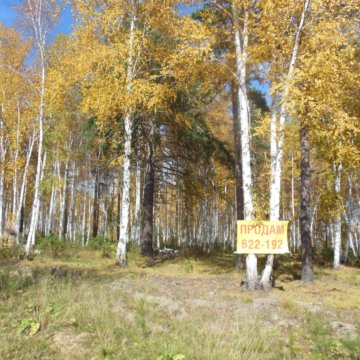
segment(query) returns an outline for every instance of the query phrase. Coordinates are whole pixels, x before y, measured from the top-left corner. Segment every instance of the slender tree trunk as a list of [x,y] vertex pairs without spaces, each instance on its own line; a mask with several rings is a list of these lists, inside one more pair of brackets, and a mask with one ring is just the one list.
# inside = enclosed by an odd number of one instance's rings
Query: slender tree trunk
[[[242,158],[241,137],[241,133],[239,115],[239,99],[238,88],[234,82],[232,85],[232,107],[233,123],[234,135],[235,157],[235,170],[236,192],[236,220],[244,220],[244,196],[243,189],[242,166]],[[235,264],[235,268],[240,269],[245,269],[245,259],[243,255],[237,253]]]
[[347,264],[349,255],[349,250],[350,248],[355,256],[357,254],[356,253],[353,240],[353,226],[352,219],[353,221],[352,208],[353,199],[352,194],[353,188],[352,181],[353,175],[351,172],[348,176],[348,197],[346,207],[347,232],[346,250],[345,255],[345,261]]
[[[336,214],[336,217],[334,221],[334,257],[333,266],[337,271],[340,267],[341,245],[341,214]],[[334,166],[335,174],[335,189],[337,208],[340,208],[341,185],[341,184],[342,163]]]
[[54,216],[57,199],[57,193],[55,179],[58,164],[56,161],[53,166],[53,180],[52,189],[50,197],[50,202],[46,228],[45,235],[48,236],[53,233],[53,226]]
[[243,189],[242,166],[242,157],[241,136],[241,132],[239,120],[239,96],[237,87],[233,82],[232,87],[232,107],[233,123],[234,135],[235,157],[235,170],[236,192],[236,200],[237,220],[244,220],[244,198]]
[[[4,213],[5,203],[4,199],[5,177],[6,154],[5,137],[5,130],[4,119],[5,107],[3,102],[1,106],[0,123],[0,236],[2,236],[4,232]],[[3,92],[3,97],[5,97],[4,90]]]
[[75,173],[75,162],[74,160],[72,166],[71,171],[71,175],[70,196],[70,205],[68,211],[68,229],[67,234],[70,241],[73,241],[74,239],[73,237],[75,225]]
[[2,236],[4,232],[4,218],[5,218],[4,214],[4,210],[5,206],[4,207],[5,201],[4,191],[5,185],[5,161],[2,161],[1,165],[0,176],[0,236]]
[[100,187],[100,176],[98,167],[96,167],[95,181],[94,186],[94,192],[93,213],[93,220],[92,237],[95,238],[98,236],[99,222],[99,207]]
[[40,206],[39,213],[38,230],[43,238],[44,235],[45,237],[45,231],[44,223],[45,225],[44,217],[45,219],[44,210],[44,204],[43,202],[38,205]]
[[103,238],[106,239],[107,237],[107,225],[108,221],[107,202],[107,195],[103,203]]
[[[239,22],[238,13],[235,5],[233,5],[233,19],[236,55],[236,71],[238,84],[239,112],[241,135],[242,169],[244,202],[244,220],[252,220],[253,214],[252,188],[251,167],[250,140],[250,108],[247,96],[247,87],[246,70],[247,60],[248,30],[247,26],[248,18],[248,10],[245,11],[244,18],[243,29],[240,29]],[[253,254],[249,254],[246,258],[246,280],[248,289],[253,290],[257,288],[258,284],[257,257]]]
[[292,219],[291,223],[292,243],[292,251],[296,251],[298,247],[297,234],[296,224],[295,211],[295,196],[294,175],[294,162],[293,153],[292,155],[291,161],[292,167],[291,174],[291,211]]
[[[43,165],[42,161],[43,131],[43,122],[44,121],[40,120],[40,128],[39,133],[40,133],[38,141],[38,154],[37,167],[34,188],[34,198],[32,208],[30,225],[29,232],[25,249],[25,257],[29,256],[31,246],[35,245],[35,233],[37,225],[38,219],[38,210],[40,206],[40,184],[42,172]],[[42,118],[43,115],[39,116]]]
[[92,208],[90,198],[89,196],[88,211],[88,215],[87,228],[86,245],[85,243],[86,247],[89,243],[91,230],[91,220]]
[[[282,102],[280,106],[280,118],[279,125],[277,119],[276,100],[273,99],[271,122],[270,129],[271,161],[271,174],[270,197],[270,220],[276,221],[280,220],[280,209],[281,187],[282,161],[283,153],[284,127],[286,119],[286,113],[285,104]],[[295,38],[294,45],[290,61],[287,77],[287,82],[290,80],[294,70],[298,55],[302,31],[305,23],[305,17],[309,6],[310,0],[306,0],[304,6],[296,33]],[[274,259],[274,255],[268,255],[265,268],[264,268],[261,279],[261,284],[264,289],[271,289],[271,277]],[[286,97],[287,91],[287,83],[286,86],[284,94]]]
[[47,216],[47,220],[45,232],[45,236],[49,236],[51,231],[51,226],[53,219],[53,215],[55,207],[56,199],[56,190],[55,185],[53,182],[50,197],[49,212]]
[[310,230],[311,220],[310,183],[310,137],[308,125],[302,122],[300,132],[301,161],[300,168],[301,173],[300,176],[300,227],[302,251],[302,271],[301,280],[305,282],[311,282],[314,280],[313,265],[313,249],[311,239],[311,228]]
[[29,233],[25,249],[25,257],[29,257],[30,250],[31,246],[35,244],[35,231],[37,226],[38,216],[38,209],[40,205],[40,183],[42,175],[43,164],[42,163],[43,151],[44,121],[45,99],[45,82],[46,78],[45,47],[44,29],[42,27],[42,18],[41,7],[38,13],[32,10],[31,15],[33,26],[36,36],[37,45],[40,53],[41,67],[41,76],[40,99],[38,122],[39,127],[38,140],[38,151],[37,166],[34,187],[34,195],[32,207],[30,226]]
[[15,213],[16,214],[18,206],[17,201],[18,203],[18,158],[20,142],[20,125],[21,117],[20,106],[18,102],[17,103],[17,121],[16,136],[16,140],[14,158],[14,166],[13,187],[13,194],[12,209],[13,219],[12,217],[13,223],[12,225],[14,229],[15,230],[16,223],[15,225],[16,217]]
[[114,236],[115,220],[114,222],[115,216],[115,211],[114,207],[115,203],[114,199],[115,197],[115,181],[113,173],[112,174],[111,193],[111,215],[111,226],[110,237],[110,241],[113,242],[114,240]]
[[[30,249],[32,247],[35,245],[35,238],[40,209],[41,201],[41,194],[39,190],[37,201],[35,203],[35,207],[33,207],[32,212],[32,221],[30,224],[29,233],[25,249],[25,258],[29,257]],[[46,161],[47,154],[45,151],[43,157],[40,161],[41,164],[39,180],[39,186],[43,178]],[[31,241],[29,244],[29,240]]]
[[83,203],[82,224],[82,246],[85,246],[85,241],[86,223],[86,201],[87,203],[86,191],[84,191],[83,199]]
[[119,176],[117,190],[118,190],[117,195],[117,219],[116,234],[116,238],[119,239],[120,235],[120,231],[121,213],[121,188],[122,178],[123,177]]
[[126,266],[127,264],[126,246],[128,242],[129,220],[130,198],[131,174],[131,156],[132,122],[131,117],[129,112],[126,113],[125,120],[124,158],[123,173],[122,196],[121,209],[121,213],[119,237],[116,256],[117,260],[117,264],[121,266]]
[[[68,159],[65,164],[64,176],[63,180],[62,195],[61,193],[60,207],[59,228],[59,239],[62,239],[66,231],[65,224],[66,222],[65,217],[66,199],[67,195],[68,175]],[[59,165],[59,169],[60,171],[60,167]]]
[[26,178],[25,181],[25,194],[22,205],[20,210],[19,233],[20,234],[24,234],[25,224],[25,211],[26,203],[25,205],[26,199],[26,193],[27,189]]
[[151,123],[151,128],[149,136],[149,153],[146,166],[145,175],[144,189],[143,200],[142,215],[141,238],[141,253],[146,256],[153,256],[153,227],[154,205],[155,179],[155,166],[154,162],[155,158],[155,147],[154,140],[155,132],[153,123]]
[[136,164],[135,185],[135,197],[134,220],[134,224],[132,230],[132,239],[136,244],[140,244],[141,219],[141,211],[140,213],[141,207],[141,159],[138,157]]
[[16,236],[16,243],[19,244],[20,233],[24,232],[23,231],[23,227],[21,221],[22,215],[24,211],[24,203],[25,197],[26,183],[27,173],[34,145],[35,140],[35,136],[30,136],[25,167],[24,166],[20,192],[17,211],[16,214],[15,226]]
[[[157,195],[158,201],[157,207],[156,222],[156,235],[157,239],[156,244],[157,242],[157,248],[159,249],[161,244],[160,243],[161,224],[160,215],[161,217],[161,192],[159,187]],[[155,179],[154,180],[155,182]],[[155,190],[154,191],[155,193]],[[154,195],[155,197],[155,194]]]
[[[129,220],[130,198],[131,172],[131,153],[132,131],[132,118],[131,109],[127,108],[125,112],[124,127],[125,127],[124,142],[124,156],[123,173],[122,196],[121,216],[120,225],[120,231],[116,254],[117,264],[121,266],[127,266],[127,261],[126,246],[129,239]],[[132,13],[130,27],[129,46],[128,50],[127,67],[126,91],[128,98],[131,93],[134,74],[134,45],[135,35],[136,13],[136,1],[132,1]]]
[[[270,143],[271,163],[270,186],[270,221],[278,221],[280,218],[280,206],[281,184],[282,149],[283,141],[283,130],[284,122],[280,120],[280,136],[278,137],[277,111],[275,101],[273,101],[272,112],[270,127]],[[272,286],[271,276],[273,269],[274,255],[268,255],[265,267],[262,273],[261,280],[261,286],[266,290],[270,290]]]

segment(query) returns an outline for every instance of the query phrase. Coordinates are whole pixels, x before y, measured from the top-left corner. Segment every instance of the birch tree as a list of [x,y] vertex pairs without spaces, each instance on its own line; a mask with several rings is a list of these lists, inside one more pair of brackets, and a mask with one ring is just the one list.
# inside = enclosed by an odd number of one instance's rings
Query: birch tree
[[[239,113],[241,137],[242,159],[242,172],[244,200],[244,220],[252,220],[254,215],[254,209],[252,195],[251,161],[250,148],[250,107],[247,92],[247,76],[249,33],[249,19],[251,8],[244,5],[241,9],[234,3],[232,5],[233,25],[236,61],[236,73],[238,90],[239,106]],[[256,288],[258,283],[257,258],[253,253],[246,256],[246,280],[248,289],[252,290]],[[242,21],[240,24],[239,13],[240,9],[242,12]]]
[[[116,254],[117,264],[121,266],[126,266],[127,264],[126,246],[128,242],[129,230],[130,195],[131,169],[131,152],[132,130],[132,116],[130,106],[125,109],[124,125],[125,129],[124,140],[124,156],[123,173],[122,196],[122,203],[120,225],[120,230]],[[134,63],[135,51],[134,47],[135,29],[137,17],[137,11],[138,5],[137,1],[132,0],[130,18],[131,16],[129,37],[126,76],[126,93],[130,98],[132,89],[132,84],[134,77]]]
[[45,95],[46,89],[45,85],[46,79],[46,49],[49,32],[58,14],[58,8],[55,3],[45,0],[24,0],[23,4],[20,8],[21,14],[30,27],[30,30],[39,55],[39,67],[40,67],[38,92],[39,94],[39,101],[37,118],[38,122],[37,147],[37,163],[34,187],[34,191],[29,232],[26,243],[25,252],[25,256],[28,257],[30,253],[30,249],[35,243],[35,234],[38,218],[41,198],[40,187],[40,182],[43,175],[43,171],[45,162],[45,154],[43,150],[44,129],[45,115]]
[[[280,95],[274,95],[272,99],[272,109],[270,125],[270,156],[271,160],[270,173],[270,220],[275,221],[280,220],[281,181],[282,173],[283,148],[284,136],[284,127],[287,116],[287,112],[284,100],[287,96],[289,88],[289,82],[293,74],[297,61],[302,33],[306,24],[306,15],[309,10],[310,0],[305,0],[300,11],[299,22],[294,24],[295,30],[292,41],[287,46],[292,47],[288,61],[288,68],[281,88]],[[265,267],[262,273],[261,280],[261,284],[263,288],[267,289],[271,287],[271,276],[274,258],[274,255],[268,255]],[[272,20],[277,16],[285,16],[274,3],[270,4],[263,4],[264,18],[264,26],[273,26],[267,17],[271,17],[266,13],[269,9],[272,13]],[[271,38],[276,39],[274,45],[275,45],[272,56],[275,63],[279,61],[284,63],[284,58],[285,53],[276,54],[276,47],[280,45],[276,40],[279,39],[281,44],[286,38],[286,32],[289,29],[283,29],[283,32],[278,35],[272,34]],[[290,24],[297,15],[297,7],[288,14],[288,21]],[[275,72],[280,71],[278,67],[274,64]],[[275,74],[269,74],[271,79]],[[275,81],[278,80],[275,75]]]

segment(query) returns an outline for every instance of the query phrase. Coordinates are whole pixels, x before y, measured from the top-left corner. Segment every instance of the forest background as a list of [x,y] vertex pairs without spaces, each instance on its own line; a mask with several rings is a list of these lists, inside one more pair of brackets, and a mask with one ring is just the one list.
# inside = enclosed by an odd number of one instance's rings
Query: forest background
[[[360,129],[359,0],[215,0],[207,1],[145,0],[38,0],[0,1],[0,359],[146,359],[169,360],[198,359],[359,359],[360,233]],[[236,256],[236,220],[288,220],[290,255]]]
[[[98,238],[116,248],[116,263],[123,266],[127,264],[127,246],[131,243],[138,245],[143,255],[151,256],[162,247],[210,252],[216,249],[235,251],[235,220],[288,220],[290,224],[290,244],[292,252],[302,251],[302,281],[313,281],[313,249],[318,248],[333,253],[333,265],[337,270],[342,262],[356,262],[360,254],[359,203],[359,79],[358,2],[319,1],[211,1],[207,2],[147,1],[77,1],[65,3],[41,0],[28,0],[13,3],[16,13],[4,12],[15,18],[1,25],[0,210],[0,234],[4,235],[3,247],[12,247],[11,232],[16,236],[15,245],[25,244],[25,257],[30,257],[31,250],[41,238],[87,245]],[[274,259],[269,255],[259,283],[256,255],[246,256],[246,282],[249,289],[269,287]],[[242,257],[238,257],[238,266],[244,266]],[[7,26],[13,23],[17,30]]]

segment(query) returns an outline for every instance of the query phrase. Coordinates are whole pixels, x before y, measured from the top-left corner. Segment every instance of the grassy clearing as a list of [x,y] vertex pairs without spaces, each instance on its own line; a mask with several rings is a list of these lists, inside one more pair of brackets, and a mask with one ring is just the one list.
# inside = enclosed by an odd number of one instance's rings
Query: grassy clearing
[[[359,270],[344,267],[339,273],[324,269],[318,270],[316,284],[306,285],[289,278],[296,267],[286,263],[277,271],[279,280],[271,293],[249,293],[239,286],[244,274],[233,269],[233,255],[214,256],[203,258],[181,258],[165,261],[148,261],[131,251],[128,269],[115,268],[113,259],[103,257],[101,250],[73,250],[59,254],[54,259],[51,253],[38,256],[32,261],[25,261],[18,263],[1,263],[0,268],[0,359],[7,359],[193,359],[360,359],[360,339],[356,330],[360,313],[359,305],[360,287],[356,284],[360,279]],[[351,332],[334,328],[334,322],[341,322],[350,327]]]

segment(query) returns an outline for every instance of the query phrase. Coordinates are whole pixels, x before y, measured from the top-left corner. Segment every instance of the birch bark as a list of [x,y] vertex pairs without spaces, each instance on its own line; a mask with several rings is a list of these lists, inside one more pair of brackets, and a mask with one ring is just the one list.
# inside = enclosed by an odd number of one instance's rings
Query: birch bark
[[[341,214],[336,214],[336,218],[335,218],[333,226],[334,244],[334,258],[333,265],[334,269],[338,270],[340,267],[341,245]],[[335,176],[335,185],[334,183],[336,198],[337,202],[339,203],[340,198],[341,194],[340,195],[341,187],[341,181],[342,165],[341,163],[339,164],[334,166]]]
[[[20,125],[21,115],[19,102],[17,102],[17,122],[16,135],[16,139],[14,157],[14,166],[13,187],[13,193],[12,210],[12,214],[16,214],[17,209],[18,193],[18,158],[20,142]],[[15,218],[12,219],[15,220]],[[16,224],[11,224],[14,225]]]
[[82,243],[83,248],[85,245],[85,241],[86,223],[86,201],[87,203],[86,191],[84,191],[83,199],[82,216],[82,229],[81,227],[82,233],[82,239],[81,237]]
[[66,230],[64,227],[65,225],[65,214],[66,198],[67,194],[68,178],[68,159],[65,164],[64,176],[63,180],[63,184],[61,196],[60,205],[59,229],[59,231],[58,235],[59,239],[62,239]]
[[[4,120],[5,106],[3,102],[2,102],[1,106],[0,123],[0,236],[2,236],[4,232],[4,195],[5,175],[5,168],[6,152],[5,139]],[[3,93],[3,97],[5,97],[4,92]]]
[[15,224],[16,238],[16,243],[19,244],[21,223],[21,214],[24,204],[26,185],[27,172],[32,154],[33,149],[35,141],[35,137],[31,135],[29,142],[26,161],[25,166],[23,170],[23,173],[21,186],[18,204],[18,208],[17,208]]
[[[248,10],[245,10],[244,21],[242,30],[240,27],[238,15],[238,10],[234,4],[232,6],[234,34],[236,62],[236,69],[239,103],[239,114],[240,122],[242,166],[243,189],[244,197],[244,220],[252,220],[253,214],[252,188],[251,167],[250,140],[250,111],[249,102],[247,97],[246,84],[246,74],[248,38]],[[257,286],[258,282],[257,261],[257,257],[253,254],[249,254],[246,258],[246,279],[248,290],[254,290]]]
[[25,257],[29,257],[30,248],[35,242],[35,231],[37,226],[38,216],[38,211],[40,200],[40,183],[42,174],[43,164],[42,162],[43,158],[44,115],[45,103],[45,91],[46,69],[46,63],[45,52],[46,40],[45,42],[46,33],[43,21],[43,0],[37,0],[35,3],[29,0],[26,1],[29,8],[29,13],[31,20],[32,26],[35,36],[36,44],[39,51],[40,57],[41,74],[40,93],[39,111],[38,120],[39,131],[38,134],[38,152],[36,173],[34,185],[34,194],[31,215],[30,227],[25,249]]
[[[280,118],[278,123],[277,117],[276,100],[274,97],[273,101],[270,128],[271,166],[270,201],[270,220],[276,221],[280,220],[281,181],[283,152],[284,131],[284,127],[286,119],[286,111],[284,102],[282,101],[280,105]],[[305,23],[305,18],[311,0],[306,0],[302,12],[299,24],[295,36],[294,45],[291,56],[285,85],[284,96],[286,97],[288,90],[288,83],[293,73],[298,56],[301,36]],[[274,255],[268,255],[265,267],[262,273],[261,284],[264,289],[271,289],[271,278],[273,266]]]
[[355,256],[356,256],[356,250],[354,246],[353,235],[353,214],[352,210],[353,202],[353,174],[351,171],[348,175],[348,197],[346,207],[346,212],[345,212],[347,224],[347,238],[346,247],[345,260],[347,263],[349,254],[349,250],[350,248]]
[[[117,265],[123,266],[127,266],[127,259],[126,246],[129,239],[128,230],[129,232],[129,220],[130,198],[131,172],[131,152],[132,130],[132,118],[131,109],[128,107],[125,112],[124,127],[125,127],[124,142],[124,157],[123,172],[122,195],[121,214],[118,244],[116,253]],[[135,0],[132,0],[132,10],[130,27],[129,42],[127,65],[127,79],[126,90],[127,96],[130,96],[132,89],[132,85],[134,74],[134,49],[135,31],[137,4]]]
[[[35,237],[37,226],[41,201],[41,194],[39,190],[38,192],[38,197],[35,199],[37,200],[33,205],[31,221],[27,241],[25,248],[25,258],[28,258],[30,254],[30,250],[35,244]],[[46,161],[46,157],[47,155],[45,151],[44,153],[44,157],[40,159],[41,167],[39,171],[39,179],[38,181],[40,186],[41,180],[42,182]]]
[[55,210],[57,195],[55,179],[58,163],[54,161],[53,170],[53,181],[51,194],[50,199],[49,212],[47,220],[45,235],[47,236],[51,234],[53,231],[53,218]]

